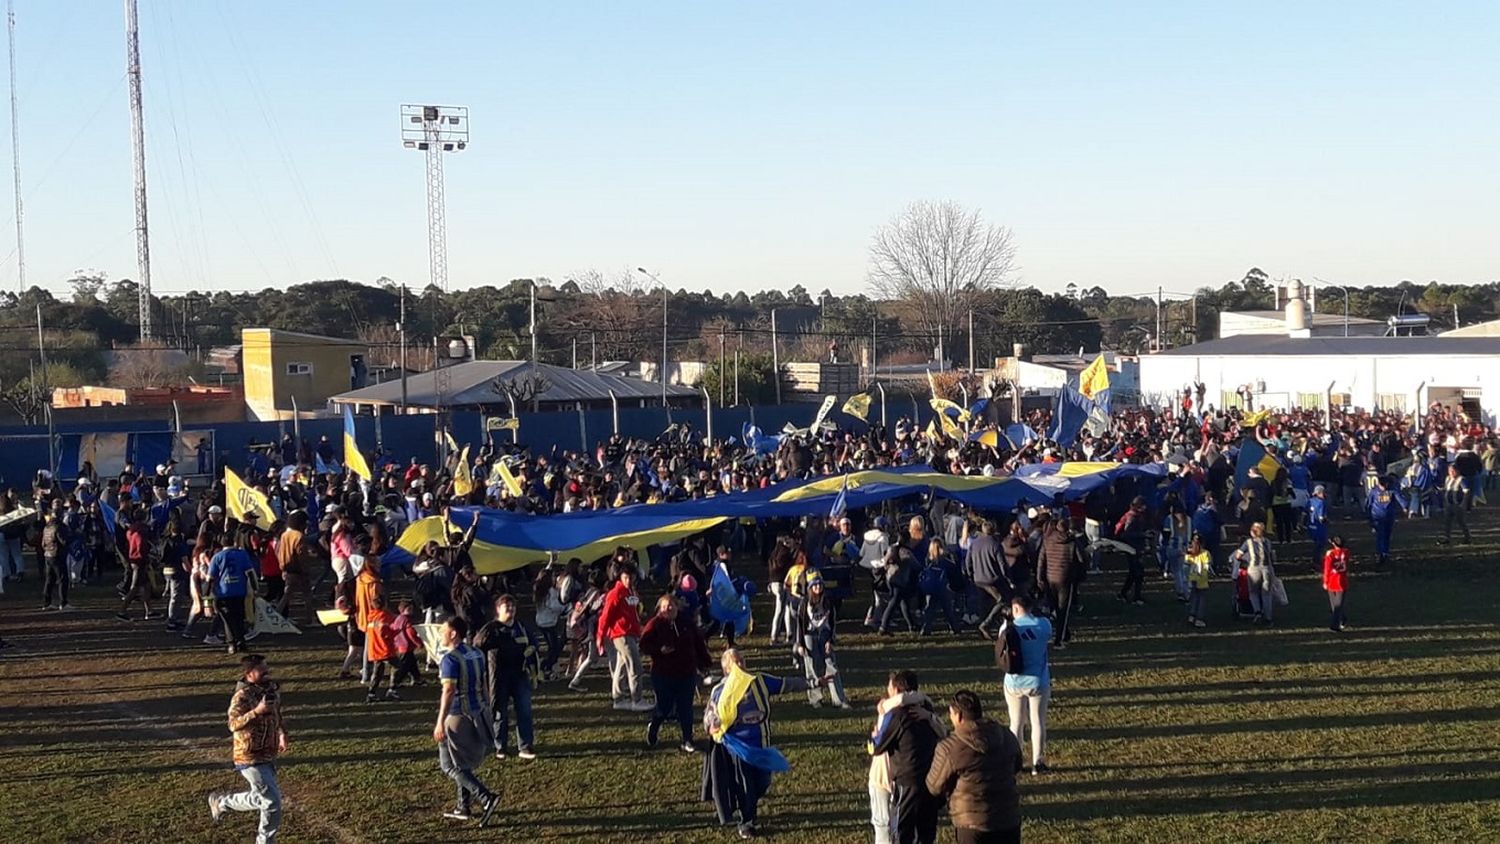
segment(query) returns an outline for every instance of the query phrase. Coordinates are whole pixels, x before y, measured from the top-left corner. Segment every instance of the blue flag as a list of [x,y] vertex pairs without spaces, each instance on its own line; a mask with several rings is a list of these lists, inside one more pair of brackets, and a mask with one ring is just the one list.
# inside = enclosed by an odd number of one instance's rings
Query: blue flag
[[1065,448],[1074,444],[1089,417],[1090,411],[1094,409],[1095,404],[1071,386],[1065,385],[1058,396],[1055,424],[1050,437],[1060,446]]
[[744,635],[748,630],[751,618],[749,601],[736,590],[723,564],[716,564],[711,579],[708,610],[711,617],[719,622],[732,625],[737,636]]
[[841,488],[832,505],[830,512],[830,519],[837,520],[841,518],[845,513],[847,509],[848,475],[849,474],[845,473]]

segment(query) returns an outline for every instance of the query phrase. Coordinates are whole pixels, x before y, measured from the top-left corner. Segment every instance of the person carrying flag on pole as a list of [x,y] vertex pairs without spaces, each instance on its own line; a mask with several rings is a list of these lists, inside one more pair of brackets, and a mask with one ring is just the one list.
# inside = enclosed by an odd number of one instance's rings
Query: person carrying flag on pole
[[[705,756],[701,786],[701,800],[713,803],[719,822],[728,826],[738,816],[737,830],[741,838],[750,839],[758,834],[758,804],[769,788],[772,775],[790,770],[790,764],[782,753],[771,745],[770,696],[807,690],[810,683],[799,677],[783,678],[746,671],[742,655],[732,647],[722,654],[721,665],[725,678],[711,690],[704,714],[704,725],[712,740],[710,752]],[[821,687],[829,683],[825,676],[814,681]]]

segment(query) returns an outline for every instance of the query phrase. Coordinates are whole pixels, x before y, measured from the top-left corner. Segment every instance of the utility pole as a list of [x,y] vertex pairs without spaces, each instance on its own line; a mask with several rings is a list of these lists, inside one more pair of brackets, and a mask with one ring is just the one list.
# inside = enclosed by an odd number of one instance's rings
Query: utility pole
[[591,357],[591,369],[596,372],[598,367],[597,348],[597,341],[596,332],[590,331]]
[[773,379],[775,386],[776,402],[778,406],[782,403],[780,377],[779,376],[779,355],[777,337],[776,308],[771,309],[771,335],[773,358]]
[[137,12],[137,0],[125,0],[127,47],[127,71],[131,120],[134,170],[136,233],[138,266],[138,303],[141,341],[149,340],[152,336],[151,287],[146,172]]
[[399,365],[401,370],[400,374],[401,396],[401,411],[404,415],[407,411],[408,394],[407,365],[407,329],[406,306],[406,285],[402,284],[400,294],[400,307],[399,320],[397,328],[400,342]]
[[578,361],[577,340],[576,335],[572,340],[572,369],[577,370],[578,368]]
[[[43,323],[41,307],[40,303],[37,303],[36,308],[38,347],[41,370],[41,377],[44,382],[49,382],[44,340]],[[35,380],[33,377],[33,388],[35,388]]]
[[13,169],[16,216],[18,289],[24,292],[26,288],[23,217],[23,208],[18,119],[18,98],[16,86],[15,27],[14,0],[7,0],[7,12],[9,47],[9,73],[11,101]]
[[969,370],[971,374],[975,371],[975,345],[973,315],[973,310],[971,306],[968,311],[968,344]]
[[444,292],[448,291],[443,153],[465,150],[469,139],[469,117],[467,107],[402,104],[401,109],[401,131],[404,148],[422,150],[426,153],[426,176],[431,284]]
[[878,375],[878,314],[872,317],[872,341],[870,354],[871,370],[871,380],[874,381]]
[[663,316],[662,331],[662,366],[661,377],[663,406],[668,407],[667,386],[668,334],[668,292],[667,288],[663,283],[662,288],[662,312]]
[[726,351],[726,340],[725,329],[721,323],[719,340],[720,352],[720,367],[718,375],[719,387],[719,406],[722,408],[725,404],[725,385]]
[[1156,317],[1156,328],[1155,343],[1156,351],[1161,351],[1163,347],[1162,338],[1162,306],[1163,288],[1159,285],[1156,306],[1157,310]]

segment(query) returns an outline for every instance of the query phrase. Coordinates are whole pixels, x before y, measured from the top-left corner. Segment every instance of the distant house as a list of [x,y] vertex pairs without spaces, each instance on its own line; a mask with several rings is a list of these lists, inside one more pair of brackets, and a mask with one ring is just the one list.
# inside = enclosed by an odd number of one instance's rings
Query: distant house
[[263,328],[247,328],[242,331],[242,371],[246,406],[252,420],[267,421],[326,414],[330,397],[369,384],[366,358],[367,344],[361,341]]

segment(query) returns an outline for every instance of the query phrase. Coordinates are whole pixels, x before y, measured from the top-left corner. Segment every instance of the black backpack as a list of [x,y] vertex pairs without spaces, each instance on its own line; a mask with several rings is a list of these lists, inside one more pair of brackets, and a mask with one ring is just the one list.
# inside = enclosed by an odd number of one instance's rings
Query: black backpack
[[1006,621],[996,637],[995,644],[996,665],[1004,674],[1021,674],[1025,673],[1020,640],[1014,626],[1010,621]]

